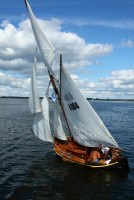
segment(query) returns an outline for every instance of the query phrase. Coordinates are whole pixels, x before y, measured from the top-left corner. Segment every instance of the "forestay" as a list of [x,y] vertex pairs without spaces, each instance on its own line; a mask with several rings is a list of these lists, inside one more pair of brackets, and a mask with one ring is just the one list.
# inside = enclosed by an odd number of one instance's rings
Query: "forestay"
[[118,147],[118,145],[107,129],[94,110],[87,100],[84,97],[70,76],[66,71],[62,65],[61,72],[61,97],[65,112],[66,113],[69,124],[71,131],[72,134],[75,140],[82,145],[91,147],[100,145],[101,142],[105,145],[111,145],[117,147]]
[[29,100],[29,105],[31,114],[35,114],[36,113],[41,112],[41,105],[38,92],[37,83],[36,67],[36,57],[35,55],[34,62],[32,70],[32,75],[30,85]]
[[25,0],[26,5],[29,13],[31,23],[34,35],[39,49],[41,53],[44,60],[44,62],[48,69],[49,73],[53,74],[51,67],[54,56],[55,49],[46,36],[44,32],[40,26],[32,11],[30,6],[28,2],[26,1],[28,0]]

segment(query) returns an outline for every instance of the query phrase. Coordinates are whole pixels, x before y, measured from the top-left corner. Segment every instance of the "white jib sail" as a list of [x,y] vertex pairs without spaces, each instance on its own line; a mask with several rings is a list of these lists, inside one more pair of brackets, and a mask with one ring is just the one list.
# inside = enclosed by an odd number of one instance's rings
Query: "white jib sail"
[[118,147],[118,145],[99,117],[87,100],[84,97],[70,76],[65,70],[62,66],[61,73],[61,97],[65,112],[67,115],[67,117],[71,131],[72,134],[75,140],[79,143],[85,146],[97,146],[101,144],[99,143],[103,143],[105,145],[111,145],[117,147]]
[[43,99],[41,105],[42,103],[42,112],[36,114],[35,117],[34,123],[33,126],[33,130],[36,136],[42,140],[44,141],[53,142],[53,139],[51,133],[49,119],[49,102],[48,98],[49,94],[49,87],[48,87],[45,95]]
[[45,65],[47,66],[48,70],[52,75],[53,73],[51,68],[52,62],[54,57],[55,49],[46,36],[44,32],[40,26],[32,11],[30,6],[27,0],[25,0],[26,5],[29,13],[31,23],[34,35],[39,49],[41,53],[44,60]]
[[59,113],[59,103],[57,99],[54,103],[55,103],[55,107],[54,120],[54,137],[62,140],[67,140],[66,136],[63,129]]
[[39,96],[38,92],[37,83],[36,66],[36,55],[34,59],[34,64],[32,70],[32,74],[30,86],[29,99],[29,106],[31,114],[32,114],[36,113],[41,112],[41,105]]

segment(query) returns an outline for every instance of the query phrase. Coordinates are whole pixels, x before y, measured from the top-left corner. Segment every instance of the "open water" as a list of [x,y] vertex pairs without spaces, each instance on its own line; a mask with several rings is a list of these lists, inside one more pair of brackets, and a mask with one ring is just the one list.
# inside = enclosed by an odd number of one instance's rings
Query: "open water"
[[0,200],[90,200],[134,200],[134,102],[125,102],[95,101],[91,102],[92,105],[97,112],[120,146],[122,148],[127,150],[126,154],[128,158],[130,168],[129,172],[124,171],[108,170],[101,169],[101,170],[90,169],[90,168],[74,164],[63,162],[56,156],[50,143],[43,142],[33,135],[30,129],[31,129],[33,121],[33,117],[30,115],[28,105],[28,100],[24,99],[1,99],[0,100]]

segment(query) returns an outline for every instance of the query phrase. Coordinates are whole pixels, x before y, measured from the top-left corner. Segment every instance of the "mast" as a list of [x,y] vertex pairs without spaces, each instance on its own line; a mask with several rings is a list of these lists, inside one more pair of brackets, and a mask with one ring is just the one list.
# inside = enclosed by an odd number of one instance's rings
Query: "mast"
[[62,62],[62,54],[60,54],[60,105],[61,103],[61,74]]
[[51,82],[56,95],[57,95],[59,100],[62,111],[67,125],[69,132],[70,137],[72,137],[71,131],[68,123],[66,115],[64,109],[61,99],[61,74],[62,60],[62,56],[60,53],[60,94],[56,86],[53,75],[50,74],[50,72],[49,72],[50,80]]

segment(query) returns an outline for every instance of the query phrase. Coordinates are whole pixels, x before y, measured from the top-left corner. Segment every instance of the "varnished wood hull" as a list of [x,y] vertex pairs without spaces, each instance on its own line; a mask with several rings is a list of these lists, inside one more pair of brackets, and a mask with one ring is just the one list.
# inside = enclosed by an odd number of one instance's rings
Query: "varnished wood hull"
[[129,169],[128,162],[126,157],[122,156],[117,160],[112,162],[108,164],[98,164],[86,161],[88,157],[86,149],[81,148],[83,147],[75,146],[75,148],[72,142],[68,143],[64,144],[64,143],[57,142],[55,143],[54,144],[54,151],[55,151],[57,155],[61,157],[63,161],[74,163],[91,167],[92,168],[105,168],[109,169],[113,168],[126,169],[128,170]]

